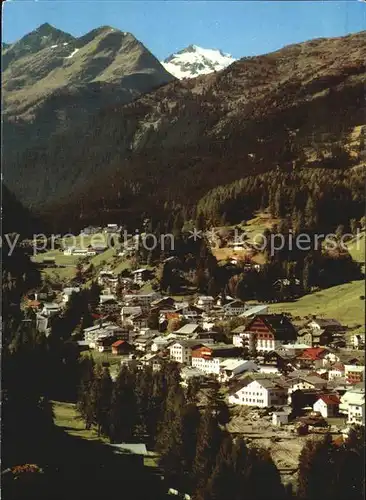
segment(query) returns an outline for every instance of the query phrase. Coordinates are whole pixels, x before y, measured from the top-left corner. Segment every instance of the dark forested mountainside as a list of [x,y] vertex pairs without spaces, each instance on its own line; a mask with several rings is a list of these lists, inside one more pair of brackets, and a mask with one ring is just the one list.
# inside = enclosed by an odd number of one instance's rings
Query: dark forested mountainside
[[257,210],[262,210],[269,207],[271,213],[281,219],[289,218],[289,224],[293,229],[300,230],[306,228],[329,232],[341,224],[353,231],[350,226],[352,219],[360,219],[364,212],[364,192],[365,174],[363,169],[358,168],[346,170],[313,168],[287,172],[277,170],[256,176],[249,176],[231,184],[219,186],[206,194],[197,205],[197,212],[203,214],[205,219],[215,225],[230,223],[238,223],[249,218]]
[[23,237],[29,237],[36,232],[44,229],[40,220],[32,214],[30,210],[22,205],[13,193],[1,182],[1,231],[3,235],[11,233],[17,233]]
[[304,166],[343,169],[362,163],[366,37],[366,32],[335,39],[321,39],[291,46],[267,55],[242,59],[221,72],[191,80],[171,83],[124,106],[116,105],[106,108],[89,120],[88,126],[68,130],[48,142],[47,147],[30,150],[5,167],[10,185],[22,200],[44,211],[51,207],[54,218],[64,208],[78,220],[85,218],[114,214],[150,212],[171,204],[194,204],[210,189],[244,177],[278,168],[286,170],[297,169]]
[[[91,114],[112,103],[128,103],[140,95],[174,79],[159,62],[132,34],[120,31],[107,26],[100,27],[81,37],[76,38],[47,24],[43,24],[36,30],[28,34],[15,43],[2,46],[2,71],[4,103],[4,141],[6,158],[11,158],[25,149],[31,147],[47,146],[47,141],[52,135],[63,132],[76,124],[84,125]],[[15,172],[9,171],[7,177],[11,181],[15,173],[15,181],[19,180]]]
[[305,166],[342,169],[362,164],[365,76],[366,32],[340,38],[315,40],[287,47],[267,55],[242,59],[221,72],[185,81],[175,81],[129,104],[108,106],[89,120],[87,126],[71,128],[48,141],[47,146],[30,150],[5,165],[5,177],[20,199],[44,212],[51,210],[53,220],[67,212],[69,224],[93,219],[95,213],[99,219],[153,211],[157,212],[165,206],[184,205],[193,206],[209,189],[248,176],[279,168],[288,171]]

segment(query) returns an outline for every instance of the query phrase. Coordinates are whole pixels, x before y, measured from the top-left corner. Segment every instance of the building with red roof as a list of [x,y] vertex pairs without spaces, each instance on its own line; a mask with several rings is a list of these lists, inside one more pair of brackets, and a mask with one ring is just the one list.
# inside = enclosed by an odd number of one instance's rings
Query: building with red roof
[[327,348],[319,347],[315,347],[311,348],[305,349],[302,353],[297,356],[297,363],[299,368],[319,368],[323,366],[323,360],[328,352]]
[[325,418],[334,417],[338,415],[339,409],[340,400],[337,394],[333,394],[329,393],[330,394],[321,394],[313,406],[313,410],[320,413],[324,419]]
[[117,355],[129,354],[129,353],[133,351],[133,348],[127,341],[123,340],[119,340],[115,342],[111,345],[112,350],[112,354]]

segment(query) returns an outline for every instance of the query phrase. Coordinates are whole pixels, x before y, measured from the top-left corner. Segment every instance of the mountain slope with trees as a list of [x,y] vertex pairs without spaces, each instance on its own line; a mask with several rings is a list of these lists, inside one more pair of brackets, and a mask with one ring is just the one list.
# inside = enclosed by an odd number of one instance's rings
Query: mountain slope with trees
[[[362,32],[342,38],[320,39],[290,46],[270,54],[242,59],[221,72],[183,81],[175,81],[126,105],[113,104],[90,118],[87,126],[71,128],[49,141],[44,148],[31,149],[4,167],[11,185],[20,199],[44,212],[51,207],[53,219],[62,208],[67,210],[75,222],[85,218],[92,221],[94,213],[100,218],[130,214],[171,209],[178,205],[192,206],[210,189],[246,176],[279,168],[288,171],[304,167],[325,167],[329,169],[344,169],[364,163],[363,152],[364,95],[366,48],[366,33]],[[20,179],[27,172],[27,185]]]

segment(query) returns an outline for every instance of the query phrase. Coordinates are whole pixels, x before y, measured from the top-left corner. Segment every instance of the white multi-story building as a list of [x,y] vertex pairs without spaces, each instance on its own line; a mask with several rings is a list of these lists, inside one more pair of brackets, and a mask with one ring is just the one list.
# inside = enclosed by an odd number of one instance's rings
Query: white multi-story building
[[192,366],[207,374],[219,375],[221,362],[225,359],[233,358],[238,355],[238,350],[234,345],[218,344],[214,344],[213,339],[199,339],[203,343],[192,351]]
[[234,345],[241,348],[246,346],[249,347],[250,334],[247,332],[245,332],[245,325],[244,327],[243,325],[236,328],[232,331],[233,337],[233,345]]
[[179,341],[174,343],[169,347],[170,359],[178,363],[182,363],[191,364],[192,349],[200,344],[196,341],[192,342],[187,340],[182,340],[184,341]]
[[324,419],[337,416],[340,402],[338,395],[334,394],[322,394],[313,405],[313,409],[315,412],[319,412]]
[[347,424],[348,423],[361,425],[365,425],[365,402],[364,397],[350,403],[349,403]]
[[220,364],[222,360],[223,359],[218,357],[216,358],[215,358],[192,357],[192,367],[196,368],[197,369],[206,374],[212,374],[219,375],[220,371]]
[[70,255],[83,257],[88,256],[94,256],[96,255],[96,251],[88,247],[89,248],[81,248],[67,247],[63,252],[65,256],[72,256]]
[[247,308],[244,303],[238,300],[234,300],[221,306],[222,311],[224,316],[230,317],[234,316],[238,316],[244,313],[247,309]]
[[274,378],[268,379],[270,378],[257,379],[253,380],[248,376],[248,380],[243,382],[243,386],[239,389],[235,390],[229,397],[228,400],[230,404],[261,407],[281,406],[286,404],[287,393],[287,389],[280,379]]
[[345,393],[341,398],[339,408],[339,412],[347,416],[347,423],[356,423],[361,425],[365,425],[365,390],[363,386],[358,385],[353,388]]
[[146,309],[150,308],[152,302],[158,299],[160,296],[159,294],[155,292],[150,292],[152,293],[144,294],[125,294],[123,298],[123,302],[125,306],[141,306],[142,309]]
[[90,348],[95,348],[97,340],[101,338],[116,336],[122,340],[131,341],[131,333],[129,329],[121,327],[111,322],[106,322],[101,324],[95,325],[87,328],[83,330],[84,337],[84,341],[87,342]]

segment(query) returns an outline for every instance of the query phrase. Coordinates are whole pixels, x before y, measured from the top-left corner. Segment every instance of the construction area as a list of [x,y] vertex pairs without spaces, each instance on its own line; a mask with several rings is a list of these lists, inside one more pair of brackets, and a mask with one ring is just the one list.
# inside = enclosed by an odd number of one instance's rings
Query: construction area
[[300,453],[305,443],[308,439],[317,439],[329,432],[336,437],[341,435],[340,426],[320,427],[307,426],[307,432],[303,435],[299,434],[298,428],[301,424],[299,422],[278,426],[272,424],[272,411],[268,408],[258,409],[242,406],[240,407],[236,406],[229,409],[231,418],[226,428],[231,434],[241,437],[249,444],[268,449],[271,454],[272,458],[280,473],[284,483],[295,482],[297,474]]

